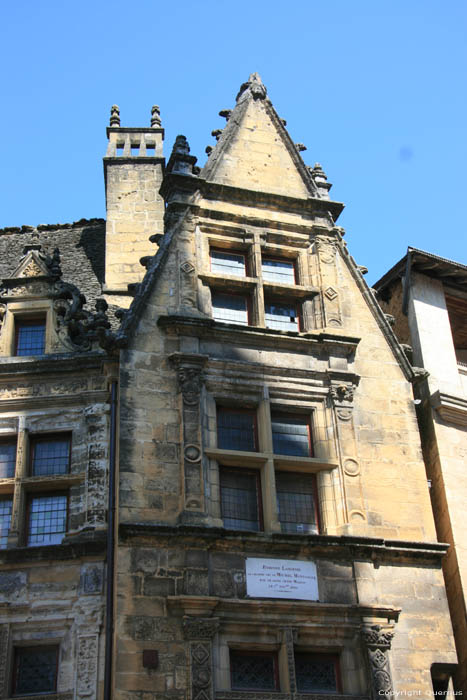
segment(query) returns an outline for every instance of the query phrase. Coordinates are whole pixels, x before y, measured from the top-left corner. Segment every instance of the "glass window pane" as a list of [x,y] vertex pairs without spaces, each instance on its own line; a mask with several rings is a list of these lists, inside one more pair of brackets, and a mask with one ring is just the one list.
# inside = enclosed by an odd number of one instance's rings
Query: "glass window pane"
[[294,416],[288,416],[273,414],[271,418],[273,439],[273,448],[275,454],[310,457],[312,454],[310,430],[309,422],[306,418]]
[[32,475],[37,476],[60,474],[66,474],[69,470],[69,459],[70,441],[66,436],[62,438],[40,439],[32,440]]
[[261,530],[258,503],[258,475],[241,469],[220,469],[221,514],[225,527],[235,529],[257,531]]
[[276,472],[276,488],[279,517],[282,532],[300,534],[319,533],[315,504],[315,480],[312,475],[284,472]]
[[265,320],[267,328],[292,331],[299,331],[299,320],[296,306],[285,304],[281,304],[270,302],[265,302]]
[[18,648],[15,651],[15,670],[13,686],[14,695],[24,695],[56,691],[58,647],[38,647]]
[[269,281],[287,284],[295,284],[295,267],[293,261],[280,260],[263,258],[262,263],[262,269],[263,279]]
[[223,274],[239,276],[244,277],[246,274],[245,255],[237,253],[233,253],[225,251],[221,251],[211,250],[210,254],[211,260],[211,268],[212,272]]
[[7,544],[11,521],[12,507],[12,499],[0,499],[0,548],[6,548]]
[[16,453],[16,442],[0,442],[0,478],[9,478],[13,477],[15,473]]
[[218,408],[217,415],[217,427],[218,447],[224,449],[251,451],[257,451],[256,441],[255,414],[247,412],[237,412]]
[[28,545],[33,546],[37,546],[51,544],[60,544],[66,531],[67,515],[67,495],[48,495],[31,498],[30,503],[28,537]]
[[213,317],[215,320],[226,321],[232,323],[236,323],[244,325],[248,325],[248,309],[246,297],[217,293],[213,293],[212,298]]
[[324,654],[305,654],[295,653],[295,666],[298,691],[303,693],[312,692],[334,692],[338,691],[337,673],[337,659]]
[[16,320],[16,356],[42,355],[45,351],[45,328],[46,330],[45,320],[40,319],[33,321],[26,321]]
[[278,684],[276,658],[274,654],[253,652],[249,653],[245,652],[238,652],[231,650],[230,655],[231,681],[231,688],[234,690],[279,690]]

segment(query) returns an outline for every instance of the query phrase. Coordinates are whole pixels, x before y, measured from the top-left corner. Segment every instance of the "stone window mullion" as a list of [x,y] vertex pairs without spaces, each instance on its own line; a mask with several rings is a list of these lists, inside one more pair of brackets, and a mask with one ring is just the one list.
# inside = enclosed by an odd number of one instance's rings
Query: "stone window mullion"
[[28,474],[28,461],[29,445],[28,430],[25,424],[25,418],[21,416],[18,421],[17,447],[16,452],[15,480],[10,531],[8,539],[8,547],[16,547],[21,545],[26,538],[26,526],[25,522],[26,508],[26,495],[23,486],[23,480]]

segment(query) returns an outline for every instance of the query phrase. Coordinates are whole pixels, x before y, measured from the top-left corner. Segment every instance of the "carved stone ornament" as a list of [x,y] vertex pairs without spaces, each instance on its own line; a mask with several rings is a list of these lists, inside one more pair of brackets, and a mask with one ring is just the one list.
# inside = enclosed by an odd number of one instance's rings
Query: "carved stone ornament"
[[76,687],[77,693],[77,697],[82,698],[88,697],[90,698],[95,697],[97,678],[98,652],[98,635],[91,636],[80,636],[78,643],[77,674],[77,682]]
[[176,353],[170,356],[170,362],[177,368],[179,388],[182,394],[184,404],[190,406],[194,406],[199,403],[204,376],[203,375],[203,367],[208,357],[201,355],[189,355]]
[[372,626],[363,626],[361,631],[363,639],[366,644],[370,666],[373,695],[375,699],[380,697],[385,694],[392,694],[393,686],[391,677],[388,657],[388,653],[394,633],[392,629],[384,628],[380,625],[374,625]]
[[219,618],[184,617],[183,622],[183,630],[185,639],[190,640],[212,639],[219,629]]
[[195,271],[195,266],[189,261],[187,260],[180,265],[181,270],[186,274],[190,274]]
[[187,444],[184,449],[184,455],[186,460],[193,463],[199,462],[201,458],[201,451],[198,445],[192,444]]
[[355,389],[355,386],[346,384],[340,384],[331,386],[330,393],[332,399],[335,404],[341,404],[345,402],[349,403],[353,401]]
[[337,291],[334,288],[330,287],[329,287],[325,290],[324,295],[329,299],[327,300],[333,301],[338,295]]
[[335,257],[335,242],[333,239],[326,236],[321,236],[317,235],[315,239],[316,246],[320,261],[326,264],[333,264]]
[[237,98],[237,102],[241,96],[245,91],[249,89],[252,95],[255,100],[260,99],[262,100],[266,98],[267,94],[267,90],[262,81],[258,73],[254,72],[249,76],[249,80],[241,85]]
[[212,700],[213,695],[212,688],[212,672],[211,649],[211,644],[208,640],[207,642],[196,642],[191,644],[191,672],[192,700]]

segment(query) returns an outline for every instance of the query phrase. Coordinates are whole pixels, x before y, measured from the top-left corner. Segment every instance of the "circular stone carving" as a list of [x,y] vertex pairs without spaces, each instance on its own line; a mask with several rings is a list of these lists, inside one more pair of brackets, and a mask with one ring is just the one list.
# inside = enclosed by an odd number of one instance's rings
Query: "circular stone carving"
[[366,518],[363,512],[356,510],[352,510],[349,515],[349,518],[351,522],[365,522]]
[[200,461],[201,457],[201,452],[200,448],[196,445],[192,444],[185,445],[184,453],[185,459],[190,462],[194,463]]
[[351,458],[347,458],[344,462],[344,471],[346,475],[351,476],[356,476],[360,474],[360,467],[358,463],[355,459]]

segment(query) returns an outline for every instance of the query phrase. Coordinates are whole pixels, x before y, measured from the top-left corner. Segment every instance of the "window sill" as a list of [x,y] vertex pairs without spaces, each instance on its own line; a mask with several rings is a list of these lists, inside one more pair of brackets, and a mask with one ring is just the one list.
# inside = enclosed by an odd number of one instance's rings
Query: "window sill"
[[301,471],[309,473],[319,472],[325,470],[331,470],[339,466],[337,461],[325,460],[314,457],[306,457],[282,455],[274,455],[274,466],[285,470],[296,471]]
[[204,451],[207,456],[218,461],[221,464],[227,466],[257,466],[265,463],[271,456],[265,453],[231,450],[227,450],[216,448],[206,448]]
[[80,472],[78,473],[70,473],[64,474],[37,476],[32,476],[24,478],[22,482],[28,492],[33,491],[64,489],[84,482],[85,478],[85,472]]
[[281,298],[282,297],[288,300],[291,298],[296,299],[305,299],[313,297],[320,292],[319,288],[312,286],[308,286],[289,284],[274,282],[263,281],[264,292],[269,297]]
[[224,275],[211,273],[209,274],[204,273],[199,275],[200,279],[211,287],[217,290],[250,290],[255,288],[257,284],[257,280],[255,278],[230,275]]

